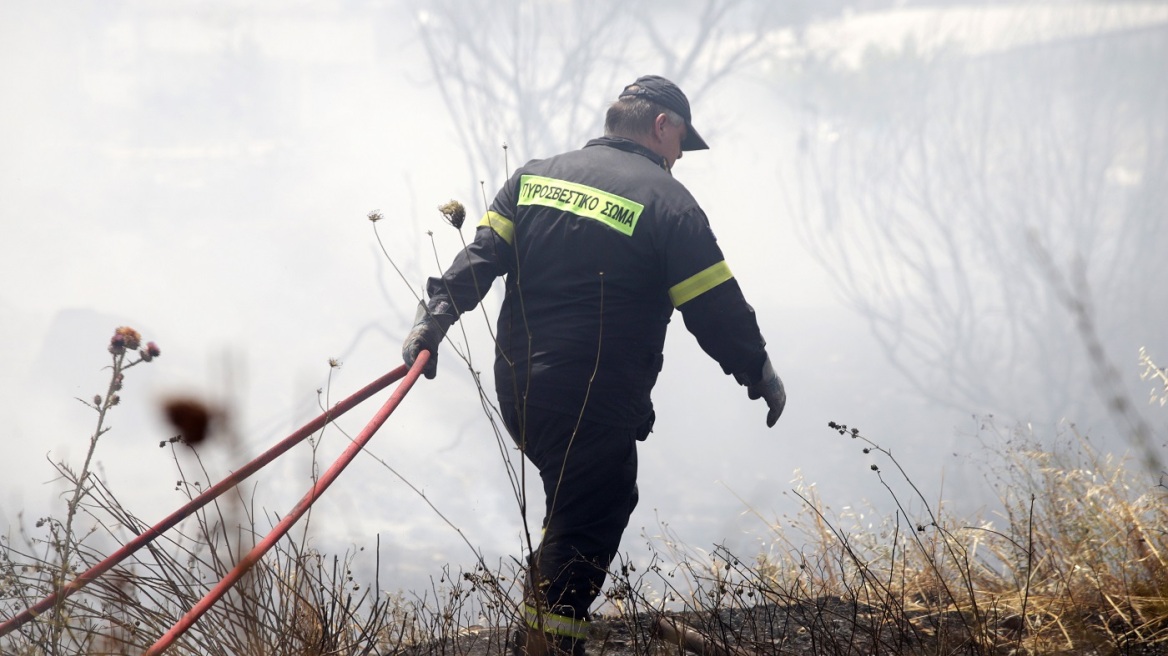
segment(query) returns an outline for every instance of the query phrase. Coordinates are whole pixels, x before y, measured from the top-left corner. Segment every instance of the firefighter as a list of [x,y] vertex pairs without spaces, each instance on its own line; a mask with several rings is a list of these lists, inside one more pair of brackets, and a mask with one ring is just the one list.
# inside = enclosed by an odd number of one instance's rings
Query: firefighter
[[649,395],[661,369],[667,324],[676,308],[702,348],[746,389],[749,397],[766,401],[768,427],[773,426],[785,406],[785,389],[771,364],[754,314],[723,256],[703,210],[671,171],[684,152],[709,148],[692,124],[689,101],[677,86],[661,76],[646,75],[625,87],[606,113],[605,134],[580,149],[524,165],[509,178],[478,225],[474,240],[440,277],[427,280],[428,295],[403,346],[403,359],[411,366],[421,349],[432,352],[425,376],[435,377],[438,345],[459,316],[475,307],[497,277],[505,277],[505,295],[498,320],[494,379],[501,417],[520,450],[539,470],[546,498],[542,540],[529,559],[523,611],[525,626],[514,638],[517,655],[583,654],[591,604],[598,595],[636,502],[637,442],[650,434],[655,416]]

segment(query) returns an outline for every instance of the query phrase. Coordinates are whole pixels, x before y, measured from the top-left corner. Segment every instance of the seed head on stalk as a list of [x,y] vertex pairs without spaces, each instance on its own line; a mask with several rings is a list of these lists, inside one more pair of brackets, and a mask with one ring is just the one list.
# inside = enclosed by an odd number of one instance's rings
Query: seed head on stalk
[[445,220],[456,229],[461,229],[466,217],[466,210],[462,203],[452,200],[438,207]]

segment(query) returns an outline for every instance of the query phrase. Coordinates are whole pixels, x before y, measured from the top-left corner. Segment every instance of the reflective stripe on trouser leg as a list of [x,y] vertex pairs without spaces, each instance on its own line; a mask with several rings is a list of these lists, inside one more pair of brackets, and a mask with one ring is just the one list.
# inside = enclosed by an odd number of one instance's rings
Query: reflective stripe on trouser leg
[[526,623],[528,627],[548,634],[580,640],[587,639],[589,622],[562,615],[546,612],[541,615],[537,609],[529,604],[525,603],[523,609]]

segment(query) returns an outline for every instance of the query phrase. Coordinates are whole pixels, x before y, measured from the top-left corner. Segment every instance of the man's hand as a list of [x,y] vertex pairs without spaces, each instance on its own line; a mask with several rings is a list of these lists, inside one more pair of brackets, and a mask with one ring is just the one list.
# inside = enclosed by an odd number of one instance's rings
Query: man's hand
[[747,386],[748,397],[752,400],[763,398],[768,405],[767,426],[772,427],[781,415],[785,406],[786,400],[785,388],[781,380],[774,370],[768,356],[764,363],[759,380],[753,383],[748,383],[736,374],[736,379]]
[[431,356],[423,372],[427,379],[433,379],[436,375],[438,348],[446,332],[455,320],[449,304],[444,301],[432,302],[433,308],[428,308],[424,302],[419,303],[413,327],[403,343],[402,358],[407,366],[412,367],[419,353],[424,350],[430,351]]

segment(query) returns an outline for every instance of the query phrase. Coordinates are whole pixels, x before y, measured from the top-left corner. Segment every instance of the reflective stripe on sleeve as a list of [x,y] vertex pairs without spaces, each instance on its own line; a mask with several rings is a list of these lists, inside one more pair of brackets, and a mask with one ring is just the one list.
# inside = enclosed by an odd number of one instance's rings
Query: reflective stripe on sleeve
[[514,229],[514,225],[512,221],[501,215],[492,211],[488,211],[479,223],[480,228],[484,226],[489,227],[506,242],[511,245],[513,241]]
[[703,270],[670,288],[669,295],[673,305],[676,308],[708,291],[716,286],[733,278],[733,274],[730,270],[727,263],[723,260]]
[[540,614],[537,609],[526,603],[523,606],[527,626],[538,631],[554,635],[567,637],[579,640],[587,639],[589,623],[585,620],[579,620],[569,617],[548,612],[542,614],[542,624]]

